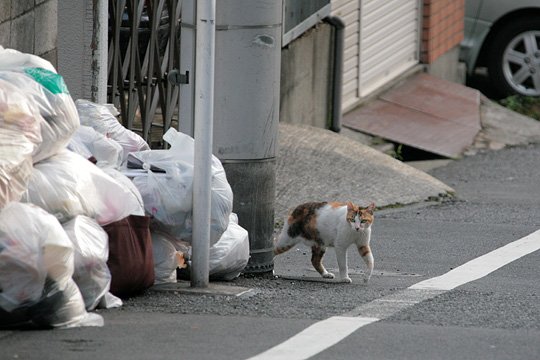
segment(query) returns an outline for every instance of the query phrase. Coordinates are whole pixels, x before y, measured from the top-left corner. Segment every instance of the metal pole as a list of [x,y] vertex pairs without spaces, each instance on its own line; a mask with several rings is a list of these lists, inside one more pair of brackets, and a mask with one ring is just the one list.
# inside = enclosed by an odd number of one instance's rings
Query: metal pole
[[211,169],[213,138],[214,81],[215,33],[215,0],[197,0],[196,55],[195,82],[195,107],[194,111],[195,121],[194,137],[195,141],[194,158],[193,201],[193,226],[191,287],[207,287],[209,282],[210,215],[211,203]]

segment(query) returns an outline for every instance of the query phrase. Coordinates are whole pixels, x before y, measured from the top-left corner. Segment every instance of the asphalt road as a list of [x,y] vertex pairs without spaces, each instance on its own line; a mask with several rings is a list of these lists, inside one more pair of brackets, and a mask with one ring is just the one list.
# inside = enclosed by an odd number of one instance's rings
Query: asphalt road
[[[482,278],[410,303],[403,296],[405,289],[421,281],[442,275],[470,261],[540,229],[540,145],[477,154],[433,170],[431,174],[457,190],[455,198],[378,211],[372,234],[372,247],[375,258],[375,273],[369,285],[362,284],[363,264],[354,251],[348,252],[353,284],[341,284],[319,281],[311,268],[309,251],[301,246],[275,259],[275,276],[242,277],[229,284],[249,288],[253,291],[239,297],[226,296],[188,295],[182,293],[149,291],[145,295],[130,299],[119,309],[100,311],[105,320],[105,327],[44,331],[0,331],[0,359],[248,359],[281,344],[311,325],[321,324],[326,331],[304,340],[303,346],[292,347],[274,359],[291,359],[296,349],[301,353],[325,343],[334,333],[335,327],[324,328],[327,320],[370,306],[387,314],[379,320],[361,327],[332,346],[324,348],[310,358],[317,359],[540,359],[540,308],[539,251],[523,256]],[[400,306],[399,311],[387,311],[378,305],[387,298]],[[326,268],[336,269],[334,254],[330,250],[325,257]]]

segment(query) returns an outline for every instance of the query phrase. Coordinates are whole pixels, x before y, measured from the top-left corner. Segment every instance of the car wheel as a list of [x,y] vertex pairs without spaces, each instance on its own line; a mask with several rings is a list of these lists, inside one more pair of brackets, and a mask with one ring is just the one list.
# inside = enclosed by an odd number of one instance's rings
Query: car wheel
[[492,86],[503,96],[518,94],[528,96],[540,96],[540,20],[536,19],[518,19],[500,29],[492,38],[489,48],[488,57],[488,70]]

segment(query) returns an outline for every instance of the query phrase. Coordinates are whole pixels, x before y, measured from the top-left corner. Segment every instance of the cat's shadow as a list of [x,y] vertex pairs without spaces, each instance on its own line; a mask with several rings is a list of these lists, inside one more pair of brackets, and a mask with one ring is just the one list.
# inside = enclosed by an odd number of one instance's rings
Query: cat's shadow
[[[350,285],[350,283],[341,282],[337,279],[333,279],[323,278],[319,276],[304,276],[284,275],[274,275],[278,278],[284,280],[302,281],[307,282],[329,283],[330,284],[343,284]],[[352,284],[356,284],[365,285],[364,281],[362,279],[354,281],[354,279]]]

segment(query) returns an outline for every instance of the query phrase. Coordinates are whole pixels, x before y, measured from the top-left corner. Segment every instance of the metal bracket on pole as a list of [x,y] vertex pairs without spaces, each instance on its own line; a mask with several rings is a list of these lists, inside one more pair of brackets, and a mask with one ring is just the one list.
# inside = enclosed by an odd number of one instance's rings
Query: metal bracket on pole
[[167,76],[168,81],[172,84],[175,85],[185,84],[189,84],[189,71],[187,71],[183,74],[182,75],[178,69],[172,69]]

